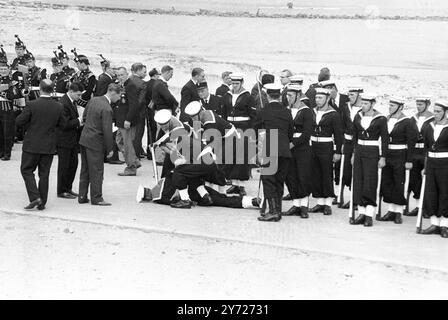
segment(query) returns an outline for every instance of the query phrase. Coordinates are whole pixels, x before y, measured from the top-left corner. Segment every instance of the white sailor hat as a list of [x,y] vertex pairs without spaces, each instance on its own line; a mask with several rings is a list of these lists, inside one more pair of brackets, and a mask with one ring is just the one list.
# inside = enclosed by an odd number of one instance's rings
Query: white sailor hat
[[297,84],[302,85],[304,80],[303,76],[298,75],[294,75],[290,77],[289,76],[289,80],[290,80],[292,84]]
[[241,73],[233,73],[229,75],[231,76],[230,77],[232,81],[244,81],[244,75]]
[[377,97],[377,95],[372,93],[363,93],[361,94],[361,98],[362,100],[371,101],[376,101]]
[[287,89],[287,91],[300,92],[302,92],[302,88],[303,89],[301,85],[297,84],[288,84]]
[[357,93],[355,92],[359,93],[363,93],[364,91],[362,87],[358,86],[351,86],[349,88],[348,86],[347,92],[349,93]]
[[327,80],[319,82],[319,86],[324,87],[324,88],[328,86],[334,86],[336,85],[334,81],[332,80]]
[[280,84],[276,83],[269,83],[263,86],[266,90],[267,94],[280,94],[282,89],[282,86]]
[[198,114],[200,111],[202,107],[201,103],[198,101],[191,101],[185,108],[185,113],[190,116],[194,116]]
[[415,99],[416,102],[429,102],[431,101],[431,97],[430,96],[422,95],[421,96],[417,96]]
[[434,105],[435,106],[439,106],[445,108],[443,109],[448,109],[448,101],[446,100],[437,100]]
[[171,110],[166,109],[162,109],[158,111],[157,110],[154,116],[154,119],[157,123],[162,125],[168,123],[170,120],[172,116],[172,114]]
[[404,105],[405,103],[405,99],[401,98],[402,97],[393,96],[389,98],[389,102],[392,103],[394,103],[400,105]]
[[324,95],[328,96],[332,93],[331,92],[329,89],[323,88],[319,88],[319,87],[315,89],[316,93],[316,95]]

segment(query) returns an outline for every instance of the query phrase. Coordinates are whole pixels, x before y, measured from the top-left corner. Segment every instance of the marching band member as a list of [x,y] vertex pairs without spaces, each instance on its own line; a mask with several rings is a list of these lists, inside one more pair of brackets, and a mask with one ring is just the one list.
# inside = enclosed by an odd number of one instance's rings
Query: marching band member
[[29,100],[34,100],[38,98],[40,92],[39,85],[41,80],[47,78],[47,73],[46,69],[41,69],[35,65],[35,59],[34,55],[30,52],[24,55],[24,59],[28,68],[28,73],[24,76],[28,76],[28,83],[31,88],[30,89]]
[[389,101],[389,116],[387,117],[389,138],[388,150],[385,152],[386,164],[382,170],[381,187],[381,194],[385,203],[389,204],[388,212],[379,220],[383,221],[394,221],[397,225],[402,223],[402,216],[406,203],[406,199],[404,194],[406,170],[412,169],[412,162],[413,152],[417,138],[417,134],[413,127],[410,119],[403,114],[404,100],[393,96]]
[[424,132],[424,141],[426,150],[428,150],[426,166],[425,169],[426,179],[424,199],[424,207],[430,216],[431,224],[429,228],[420,231],[421,234],[439,234],[444,238],[448,238],[448,116],[448,101],[437,101],[434,105],[434,120]]
[[358,206],[359,215],[355,220],[350,220],[350,224],[358,225],[362,224],[366,227],[371,227],[373,224],[373,216],[375,213],[375,207],[377,207],[378,168],[382,169],[385,165],[385,153],[388,147],[389,140],[387,126],[387,121],[386,117],[373,108],[376,102],[376,96],[362,93],[361,97],[362,101],[362,110],[356,114],[353,123],[353,138],[354,150],[352,158],[353,172],[353,184],[352,188],[353,196],[353,204]]
[[84,87],[84,91],[81,97],[78,102],[78,105],[85,107],[92,96],[96,86],[97,81],[94,74],[89,70],[90,63],[88,58],[84,55],[76,54],[75,62],[79,71],[74,74],[69,82],[78,82]]
[[314,112],[303,102],[309,100],[302,92],[302,86],[290,83],[287,90],[287,99],[290,106],[293,120],[294,128],[292,143],[290,144],[292,156],[286,181],[293,202],[293,206],[287,211],[281,214],[285,216],[299,216],[302,218],[308,218],[308,205],[309,199],[312,189],[311,163],[312,159],[311,152],[310,138],[314,121]]
[[[412,168],[410,172],[410,177],[408,193],[412,192],[414,199],[419,199],[422,185],[422,174],[425,164],[425,157],[426,151],[424,147],[424,139],[423,139],[425,130],[430,126],[430,122],[434,120],[434,116],[428,109],[431,103],[430,98],[426,96],[421,96],[416,98],[417,112],[415,115],[410,118],[413,125],[418,134],[418,139],[415,145],[412,162]],[[406,216],[417,216],[419,207],[418,206],[411,211],[403,213]],[[424,210],[423,213],[425,215]]]
[[333,180],[333,164],[341,160],[341,150],[343,139],[343,130],[339,113],[336,110],[329,106],[331,91],[324,88],[316,88],[316,92],[315,99],[316,103],[315,116],[315,122],[313,125],[313,132],[311,137],[312,145],[312,163],[313,185],[313,197],[317,199],[317,205],[310,210],[311,213],[321,212],[325,215],[332,215],[331,207],[334,196],[335,198]]

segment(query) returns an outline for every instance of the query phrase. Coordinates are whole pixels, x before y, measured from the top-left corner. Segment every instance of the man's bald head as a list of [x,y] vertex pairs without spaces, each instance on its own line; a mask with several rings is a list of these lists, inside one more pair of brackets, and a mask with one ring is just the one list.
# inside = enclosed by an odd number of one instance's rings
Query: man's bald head
[[43,79],[42,81],[41,79],[39,86],[41,93],[48,94],[54,93],[53,92],[53,83],[51,80],[47,79]]

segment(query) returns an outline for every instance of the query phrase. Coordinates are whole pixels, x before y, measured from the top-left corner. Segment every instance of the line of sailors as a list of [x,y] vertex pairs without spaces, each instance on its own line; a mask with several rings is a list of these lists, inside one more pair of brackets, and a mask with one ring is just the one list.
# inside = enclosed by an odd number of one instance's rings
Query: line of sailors
[[[261,162],[261,181],[263,185],[263,199],[250,198],[253,206],[261,205],[260,221],[279,221],[282,216],[299,216],[307,219],[310,212],[332,215],[331,206],[335,197],[334,180],[337,171],[341,174],[336,179],[341,182],[339,193],[343,195],[343,188],[348,187],[353,190],[349,203],[344,204],[342,199],[338,197],[341,207],[349,208],[349,222],[354,225],[372,226],[374,215],[378,221],[392,221],[398,224],[402,223],[402,215],[415,216],[419,209],[406,210],[410,193],[418,200],[422,189],[422,173],[426,173],[423,209],[426,217],[431,217],[431,227],[420,232],[424,234],[439,234],[448,238],[448,102],[438,101],[434,104],[434,116],[428,109],[431,104],[429,97],[416,97],[417,113],[412,117],[406,117],[403,111],[405,101],[397,97],[389,98],[389,115],[383,115],[375,109],[377,97],[363,92],[361,87],[353,87],[348,90],[347,102],[339,105],[338,110],[331,106],[335,83],[329,80],[322,82],[314,88],[316,108],[309,108],[309,98],[304,95],[302,88],[303,80],[299,77],[291,77],[291,83],[284,89],[270,81],[263,83],[264,100],[260,100],[263,107],[257,110],[254,99],[244,87],[244,77],[240,74],[232,73],[232,89],[223,95],[223,105],[220,114],[204,108],[200,102],[191,102],[184,110],[190,118],[189,123],[181,123],[168,109],[156,112],[155,121],[160,125],[159,140],[153,145],[164,146],[167,155],[177,154],[177,160],[166,159],[161,177],[182,175],[181,183],[173,185],[179,192],[170,202],[171,206],[179,208],[191,208],[193,203],[189,195],[190,181],[195,181],[191,187],[199,193],[202,205],[213,205],[215,196],[224,197],[228,194],[234,194],[242,200],[246,197],[244,183],[251,178],[252,163],[248,157],[247,150],[233,150],[233,163],[223,163],[224,150],[217,150],[209,138],[205,137],[203,147],[194,157],[212,156],[211,164],[192,164],[184,159],[180,161],[182,150],[177,150],[180,129],[191,139],[210,128],[218,129],[224,139],[246,139],[245,144],[257,142],[241,134],[247,129],[251,128],[267,130],[265,136],[269,138],[269,130],[278,129],[277,143],[278,151],[276,155],[269,155],[271,161],[275,157],[279,167],[275,174],[264,175]],[[282,199],[285,183],[292,199],[292,207],[282,213]],[[388,204],[388,211],[383,216],[379,209],[381,200]],[[232,180],[233,186],[225,192],[225,179]],[[309,209],[309,196],[316,199],[317,205]],[[144,199],[143,194],[150,189],[140,188],[140,199]],[[243,155],[243,163],[234,161]],[[199,83],[199,90],[208,84]],[[334,165],[342,161],[338,170]],[[195,128],[195,123],[200,123],[200,128]],[[213,195],[209,194],[213,185]]]

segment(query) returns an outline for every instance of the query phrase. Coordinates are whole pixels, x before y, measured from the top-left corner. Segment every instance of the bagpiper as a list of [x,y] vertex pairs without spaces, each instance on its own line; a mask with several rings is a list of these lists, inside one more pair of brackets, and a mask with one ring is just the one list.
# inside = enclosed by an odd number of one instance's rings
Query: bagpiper
[[102,54],[99,54],[102,60],[100,62],[103,73],[98,76],[98,80],[96,86],[94,95],[96,96],[100,96],[104,95],[107,91],[108,86],[110,83],[114,83],[116,79],[116,75],[112,67],[111,66],[111,62],[105,58]]
[[[428,110],[431,103],[430,97],[426,96],[420,96],[415,98],[417,109],[417,113],[410,118],[415,130],[417,130],[418,137],[415,146],[412,161],[412,168],[410,172],[410,177],[408,193],[409,195],[412,191],[414,199],[419,200],[422,184],[422,172],[425,166],[425,157],[426,151],[424,147],[424,133],[434,119],[434,115]],[[411,211],[403,213],[406,216],[417,216],[419,208],[418,206]],[[424,216],[425,212],[423,212]]]
[[353,123],[353,138],[354,150],[352,158],[353,172],[353,181],[352,190],[353,206],[358,206],[359,216],[355,219],[353,215],[353,210],[350,214],[350,224],[358,225],[362,224],[366,227],[371,227],[373,224],[373,216],[379,200],[377,196],[378,182],[378,169],[382,169],[385,165],[385,153],[388,148],[389,140],[386,117],[373,108],[376,102],[376,95],[364,93],[361,95],[362,103],[362,110],[356,114]]
[[410,119],[403,114],[404,100],[398,97],[393,97],[389,99],[389,116],[387,117],[389,138],[388,148],[385,154],[386,164],[382,170],[381,187],[381,195],[385,203],[388,203],[388,212],[379,220],[383,221],[393,221],[397,224],[402,224],[402,215],[406,206],[405,189],[405,184],[406,170],[412,169],[412,160],[414,148],[417,138],[417,133],[412,124]]
[[333,177],[333,164],[341,160],[341,150],[343,139],[343,129],[341,123],[341,119],[337,111],[329,106],[331,91],[324,88],[315,88],[316,93],[315,98],[316,102],[315,115],[315,121],[311,138],[312,148],[313,197],[317,199],[317,205],[310,210],[311,213],[321,212],[325,215],[332,215],[331,205],[335,196],[334,192]]
[[70,76],[68,75],[62,70],[63,68],[62,60],[59,57],[55,50],[54,52],[55,56],[51,60],[52,64],[53,72],[50,76],[50,80],[52,81],[54,87],[53,88],[54,93],[62,95],[68,92],[68,88],[70,79]]
[[287,98],[292,116],[294,128],[293,135],[292,144],[290,145],[292,156],[286,181],[291,198],[293,202],[293,206],[287,211],[281,214],[285,216],[299,216],[302,218],[308,218],[309,197],[312,190],[312,181],[311,166],[312,158],[310,140],[314,122],[314,113],[305,103],[309,99],[303,94],[301,85],[293,84],[289,84],[287,90]]
[[17,56],[14,59],[10,67],[12,71],[13,70],[17,70],[19,65],[25,66],[26,65],[25,56],[26,51],[26,47],[24,43],[19,37],[18,35],[15,35],[16,40],[15,45],[15,51]]
[[75,61],[77,65],[78,71],[72,77],[70,82],[78,82],[84,87],[84,91],[78,103],[81,107],[85,107],[92,96],[95,90],[96,84],[97,83],[95,75],[91,72],[89,68],[90,64],[89,59],[85,55],[81,55],[77,53],[76,48],[71,51],[75,54]]
[[[65,74],[67,76],[70,78],[76,73],[76,70],[70,66],[69,61],[70,63],[70,58],[67,52],[63,50],[63,46],[59,44],[58,49],[59,51],[57,55],[58,55],[60,62],[61,60],[62,66],[62,70]],[[68,89],[68,84],[67,87]]]
[[28,68],[28,72],[25,76],[27,77],[27,82],[30,87],[29,100],[34,100],[38,98],[40,94],[39,84],[41,80],[47,78],[47,70],[36,66],[35,59],[34,55],[30,52],[25,54],[24,59]]
[[434,121],[431,122],[429,127],[424,132],[424,139],[425,147],[428,152],[425,170],[426,178],[424,197],[424,208],[430,216],[431,226],[419,232],[422,234],[439,234],[444,238],[448,238],[448,116],[448,101],[437,101],[434,105]]

